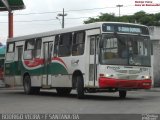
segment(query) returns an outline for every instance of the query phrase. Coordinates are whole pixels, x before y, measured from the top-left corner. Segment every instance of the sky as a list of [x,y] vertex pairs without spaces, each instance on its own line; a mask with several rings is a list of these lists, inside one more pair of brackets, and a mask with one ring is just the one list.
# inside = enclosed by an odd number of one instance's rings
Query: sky
[[[120,14],[123,15],[131,15],[137,12],[142,10],[146,12],[147,13],[156,13],[160,12],[160,6],[135,6],[135,2],[153,2],[150,4],[160,4],[160,0],[23,0],[26,7],[24,10],[22,10],[14,11],[14,37],[19,36],[31,34],[36,33],[49,31],[57,29],[61,29],[61,17],[59,17],[56,20],[57,14],[62,13],[63,7],[67,16],[65,16],[65,28],[81,25],[83,24],[84,20],[88,20],[86,19],[90,17],[95,17],[99,15],[101,14],[99,13],[114,13],[117,17],[119,14],[119,9],[115,6],[119,4],[124,6],[120,8]],[[6,41],[8,36],[8,13],[6,12],[0,12],[0,42],[6,45]]]

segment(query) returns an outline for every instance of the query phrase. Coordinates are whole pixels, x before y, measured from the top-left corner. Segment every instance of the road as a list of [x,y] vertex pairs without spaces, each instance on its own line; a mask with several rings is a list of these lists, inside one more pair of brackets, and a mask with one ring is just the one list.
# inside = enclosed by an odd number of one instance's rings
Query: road
[[128,92],[127,98],[123,100],[118,98],[118,93],[105,93],[87,94],[84,100],[78,100],[74,91],[68,96],[58,96],[54,90],[48,90],[50,91],[45,90],[43,91],[38,95],[26,95],[24,94],[22,89],[17,89],[11,88],[9,89],[0,89],[0,113],[79,113],[92,114],[97,113],[106,114],[120,114],[118,113],[127,114],[131,114],[136,113],[134,114],[140,113],[138,114],[149,113],[159,113],[160,109],[160,91],[132,91]]

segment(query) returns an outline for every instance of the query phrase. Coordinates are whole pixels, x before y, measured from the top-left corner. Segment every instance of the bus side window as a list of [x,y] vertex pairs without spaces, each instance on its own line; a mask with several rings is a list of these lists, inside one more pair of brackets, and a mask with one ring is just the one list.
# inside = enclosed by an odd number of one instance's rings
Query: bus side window
[[15,48],[15,43],[11,42],[12,43],[8,43],[7,46],[6,60],[6,61],[10,61],[14,60],[14,56]]
[[7,52],[10,53],[14,52],[15,50],[15,44],[13,43],[9,43],[7,46]]
[[60,36],[59,47],[58,55],[61,57],[70,56],[71,54],[71,45],[72,37],[72,33],[66,33],[64,34],[63,34]]
[[40,58],[41,54],[41,47],[42,39],[41,38],[37,38],[36,40],[35,49],[35,58]]
[[55,38],[54,47],[54,51],[53,56],[56,57],[58,56],[58,45],[59,39],[59,35],[56,35]]
[[31,40],[27,40],[25,43],[25,48],[24,55],[24,59],[33,59],[33,54],[34,56],[33,52],[34,54],[35,40],[36,39],[29,39]]
[[72,55],[75,56],[82,55],[84,53],[84,49],[85,37],[85,32],[83,31],[79,32],[74,33],[73,41],[72,50]]

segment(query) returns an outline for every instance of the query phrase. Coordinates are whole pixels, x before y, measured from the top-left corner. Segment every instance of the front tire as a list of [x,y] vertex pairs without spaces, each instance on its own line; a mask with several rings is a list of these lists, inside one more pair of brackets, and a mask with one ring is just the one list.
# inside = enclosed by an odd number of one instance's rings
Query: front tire
[[119,96],[121,99],[125,99],[127,94],[127,91],[125,90],[121,90],[123,91],[119,91]]
[[82,77],[80,76],[77,77],[76,85],[77,91],[77,95],[78,99],[83,99],[84,97],[84,82]]

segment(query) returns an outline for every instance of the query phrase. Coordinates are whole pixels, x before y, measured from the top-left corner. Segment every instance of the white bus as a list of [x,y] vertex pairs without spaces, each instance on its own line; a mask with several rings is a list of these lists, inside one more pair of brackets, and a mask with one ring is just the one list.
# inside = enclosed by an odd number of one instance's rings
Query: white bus
[[7,43],[7,47],[5,63],[5,83],[11,86],[16,86],[23,85],[25,93],[28,94],[38,93],[42,89],[56,89],[57,93],[61,95],[66,95],[70,93],[72,89],[76,89],[78,98],[83,98],[85,93],[104,92],[119,92],[119,98],[125,98],[128,90],[139,89],[150,89],[152,85],[150,66],[151,68],[150,40],[148,28],[146,26],[137,24],[114,22],[99,22],[81,26],[42,33],[29,35],[8,39]]

